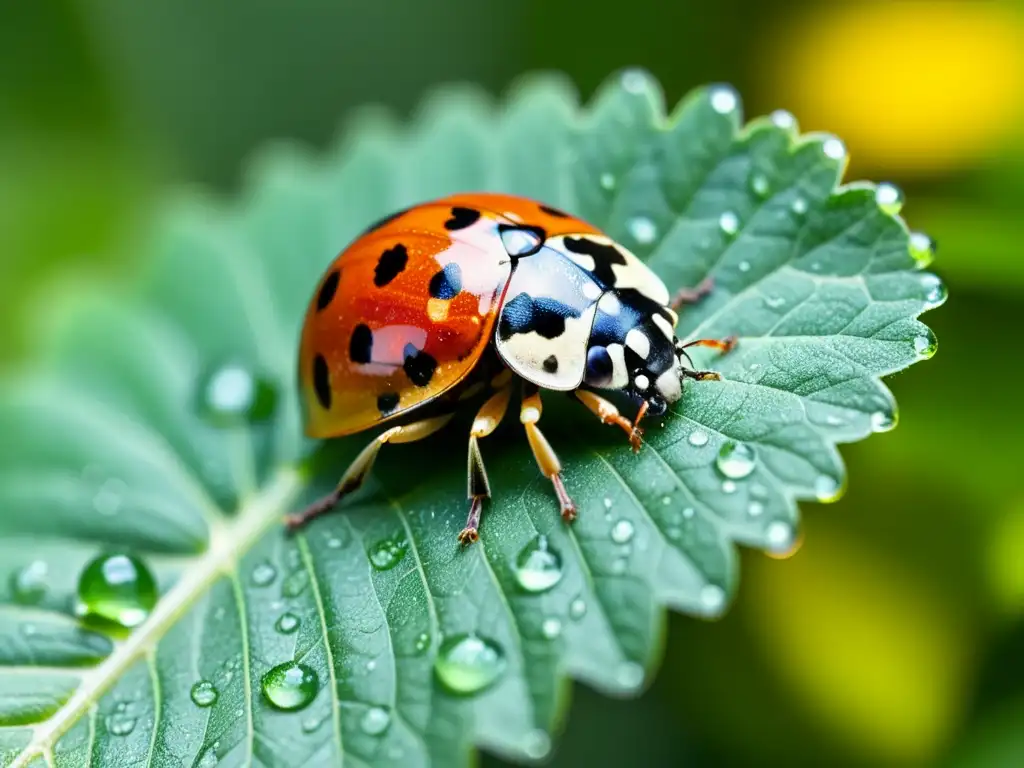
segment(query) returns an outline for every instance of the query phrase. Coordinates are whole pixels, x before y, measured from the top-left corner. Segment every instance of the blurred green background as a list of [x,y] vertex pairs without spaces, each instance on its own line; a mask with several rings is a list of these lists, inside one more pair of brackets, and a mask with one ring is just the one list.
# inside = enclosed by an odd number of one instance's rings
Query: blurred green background
[[727,80],[741,89],[748,117],[786,107],[806,130],[827,130],[843,137],[853,157],[848,178],[893,181],[907,192],[904,218],[938,242],[936,269],[951,289],[948,304],[924,317],[940,341],[937,358],[892,379],[901,414],[898,430],[843,449],[849,465],[849,492],[838,505],[805,507],[804,547],[787,561],[745,552],[739,600],[727,618],[714,624],[673,616],[661,675],[639,701],[611,701],[578,688],[567,731],[552,761],[559,766],[626,765],[1024,766],[1024,492],[1020,480],[1024,415],[1017,376],[1024,370],[1018,344],[1024,300],[1024,2],[834,0],[565,0],[484,1],[230,0],[4,0],[0,8],[0,358],[7,364],[31,352],[33,335],[57,289],[85,276],[116,282],[131,272],[130,240],[163,192],[180,184],[200,184],[233,195],[243,184],[246,158],[267,139],[294,138],[323,149],[357,107],[382,103],[406,117],[434,84],[475,82],[498,97],[523,72],[553,68],[571,77],[585,99],[614,69],[633,64],[650,69],[663,84],[670,105],[698,83]]

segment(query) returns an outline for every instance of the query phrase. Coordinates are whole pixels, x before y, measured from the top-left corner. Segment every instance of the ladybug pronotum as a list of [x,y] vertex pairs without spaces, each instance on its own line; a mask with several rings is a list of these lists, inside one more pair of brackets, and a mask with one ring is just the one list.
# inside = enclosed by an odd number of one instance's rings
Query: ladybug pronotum
[[[341,437],[381,425],[388,426],[353,460],[334,491],[286,521],[293,530],[328,510],[363,484],[382,445],[420,440],[443,428],[463,403],[482,400],[468,438],[468,519],[457,540],[464,545],[477,541],[483,502],[491,492],[478,441],[493,432],[506,413],[514,385],[521,388],[520,419],[540,470],[551,481],[565,521],[572,522],[578,511],[564,484],[561,463],[539,427],[542,389],[569,392],[605,423],[623,428],[634,451],[640,449],[644,415],[659,415],[681,397],[683,379],[719,379],[717,372],[693,370],[685,348],[705,345],[728,353],[735,341],[702,339],[683,344],[675,335],[678,308],[707,294],[709,283],[671,296],[663,282],[637,257],[586,222],[533,200],[501,194],[477,193],[450,196],[404,209],[370,226],[329,265],[307,309],[300,343],[299,372],[307,435],[314,438]],[[639,405],[633,421],[625,418],[598,390],[622,391]]]

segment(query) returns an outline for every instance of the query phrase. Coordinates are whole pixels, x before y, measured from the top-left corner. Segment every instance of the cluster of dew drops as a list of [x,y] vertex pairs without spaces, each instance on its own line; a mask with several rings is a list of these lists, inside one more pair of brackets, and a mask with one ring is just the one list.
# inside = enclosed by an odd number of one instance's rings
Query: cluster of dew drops
[[[147,619],[160,596],[156,579],[143,561],[131,554],[117,552],[98,555],[80,571],[74,613],[81,619],[112,630],[131,630]],[[476,633],[452,633],[438,642],[432,670],[440,683],[453,694],[469,697],[487,690],[503,677],[508,665],[500,642]],[[225,364],[206,375],[200,386],[200,413],[210,422],[222,428],[266,419],[276,407],[276,391],[239,364]],[[266,702],[279,711],[298,711],[311,705],[322,687],[318,672],[309,664],[292,659],[272,667],[261,675],[261,691]],[[563,557],[544,535],[536,535],[515,556],[513,571],[517,586],[524,594],[539,595],[553,589],[563,579]],[[754,447],[728,440],[720,448],[714,460],[724,494],[735,494],[739,483],[750,479],[758,463]],[[46,561],[35,560],[12,574],[9,585],[14,602],[26,605],[40,604],[47,597],[49,573]],[[368,550],[371,567],[387,572],[403,561],[410,546],[404,536],[381,540]],[[127,487],[114,477],[100,484],[93,500],[96,513],[111,517],[121,510]],[[765,546],[770,552],[785,553],[795,547],[795,528],[786,520],[773,520],[765,526]],[[363,731],[373,737],[387,732],[392,718],[387,706],[367,706],[359,722]],[[190,688],[190,699],[197,708],[212,708],[222,697],[214,681],[200,678]],[[655,222],[643,216],[629,219],[626,230],[637,244],[650,245],[660,236]],[[128,735],[136,722],[126,702],[119,702],[107,719],[107,730],[114,735]],[[901,211],[903,193],[891,183],[876,186],[876,201],[882,211],[894,215]],[[928,265],[934,253],[934,242],[921,232],[910,235],[910,250],[920,268]],[[738,97],[732,89],[722,87],[710,91],[711,107],[724,116],[738,110]],[[303,567],[281,579],[281,596],[295,598],[304,591],[310,578]],[[248,580],[253,588],[268,588],[278,581],[278,569],[266,562],[253,567]],[[752,483],[746,512],[754,519],[764,515],[769,492],[762,484]],[[274,618],[273,629],[282,636],[298,633],[303,623],[297,614],[287,609]],[[946,288],[935,275],[922,275],[927,305],[939,305],[946,297]],[[628,688],[641,684],[644,672],[639,663],[625,662],[617,673],[618,682]],[[615,545],[627,545],[634,536],[634,524],[623,518],[611,524],[610,537]],[[723,588],[708,584],[699,597],[707,610],[719,610],[726,599]],[[726,237],[736,236],[742,226],[738,214],[728,210],[720,215],[717,226]],[[563,618],[543,617],[538,630],[545,639],[554,641],[563,633]],[[527,739],[527,752],[542,758],[551,747],[546,733],[538,730]],[[424,656],[436,643],[428,632],[413,633],[409,649],[414,656]],[[578,595],[569,601],[565,614],[569,621],[580,622],[588,612],[584,597]],[[815,484],[814,492],[823,502],[837,495],[835,479],[822,475]],[[627,71],[622,80],[625,90],[636,94],[647,88],[646,75]],[[834,160],[844,159],[845,147],[837,138],[827,138],[822,144],[824,154]],[[752,193],[766,198],[771,190],[768,178],[755,173],[749,182]],[[925,336],[914,340],[915,351],[925,358],[935,352],[935,337]],[[797,123],[790,113],[780,110],[770,116],[775,126],[791,131]],[[697,428],[688,435],[688,443],[699,450],[709,445],[709,434]],[[892,418],[880,411],[870,419],[874,431],[885,431],[894,425]],[[313,731],[331,716],[329,711],[303,720],[303,731]],[[236,657],[227,663],[219,679],[230,683],[241,662]],[[616,189],[616,176],[609,172],[600,175],[599,186],[608,191]],[[807,201],[799,197],[790,204],[793,215],[806,214]],[[333,535],[326,541],[327,548],[340,548],[344,543]],[[21,630],[27,637],[38,632],[34,624],[25,623]],[[680,514],[687,521],[697,515],[693,507],[685,507]],[[376,667],[373,659],[365,665],[369,673]],[[613,501],[604,499],[609,515]]]

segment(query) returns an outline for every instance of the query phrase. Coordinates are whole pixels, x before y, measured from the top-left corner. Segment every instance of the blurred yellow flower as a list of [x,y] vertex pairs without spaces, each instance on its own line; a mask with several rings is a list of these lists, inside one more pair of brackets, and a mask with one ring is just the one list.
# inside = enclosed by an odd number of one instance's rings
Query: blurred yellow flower
[[1018,503],[1015,508],[1000,518],[993,527],[991,534],[987,560],[989,583],[999,610],[1013,618],[1019,617],[1024,611],[1024,503]]
[[803,130],[824,130],[840,135],[848,145],[854,167],[884,168],[890,173],[942,172],[965,167],[997,152],[1001,143],[1020,129],[1018,122],[1024,114],[1024,14],[1001,3],[974,0],[937,2],[933,0],[892,1],[866,0],[862,2],[823,3],[821,10],[766,35],[768,50],[765,89],[773,101],[796,114]]
[[780,679],[852,754],[874,764],[926,764],[943,750],[958,724],[971,674],[971,640],[960,616],[924,585],[914,581],[914,572],[833,530],[818,528],[800,554],[783,563],[772,562],[745,576],[745,587],[753,593],[748,602],[751,626]]

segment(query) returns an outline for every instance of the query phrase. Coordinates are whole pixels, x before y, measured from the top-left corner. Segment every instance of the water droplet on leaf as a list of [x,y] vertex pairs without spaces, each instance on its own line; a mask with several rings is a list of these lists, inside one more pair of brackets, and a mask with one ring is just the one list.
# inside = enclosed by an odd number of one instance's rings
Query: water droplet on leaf
[[606,172],[601,175],[599,179],[601,187],[607,190],[612,190],[616,185],[616,180],[614,175],[608,172]]
[[909,248],[912,256],[917,263],[918,268],[923,268],[931,264],[934,259],[935,253],[935,243],[927,234],[920,232],[912,232],[909,238]]
[[648,78],[642,70],[636,69],[628,69],[623,73],[621,78],[622,86],[627,92],[634,94],[638,94],[642,93],[646,90],[648,82]]
[[883,182],[876,187],[875,194],[875,199],[881,210],[886,213],[891,215],[895,215],[899,213],[902,207],[904,200],[903,192],[894,184],[887,182]]
[[783,521],[773,521],[768,526],[766,530],[766,544],[768,549],[777,554],[788,552],[793,546],[795,538],[795,532],[793,527],[790,523]]
[[300,570],[292,573],[284,580],[282,587],[282,594],[284,597],[293,598],[301,594],[307,588],[309,581],[309,574],[307,570]]
[[932,332],[929,330],[923,335],[919,336],[914,339],[914,348],[917,354],[923,359],[929,359],[934,355],[937,349],[937,340]]
[[752,176],[750,182],[751,189],[756,196],[763,198],[769,194],[770,186],[768,178],[763,174],[758,173]]
[[748,514],[752,517],[756,517],[761,515],[764,511],[764,504],[758,501],[751,501],[748,506]]
[[738,217],[734,212],[726,211],[719,216],[719,227],[726,235],[731,236],[735,235],[739,229],[739,221]]
[[524,744],[524,750],[529,758],[539,760],[545,757],[550,752],[551,746],[551,740],[547,733],[540,729],[536,729],[527,735]]
[[738,99],[735,91],[727,87],[720,86],[713,89],[710,93],[710,103],[715,112],[725,115],[734,112],[738,106]]
[[206,420],[220,427],[237,426],[245,423],[263,421],[275,411],[277,397],[276,390],[269,382],[258,377],[241,365],[230,362],[213,370],[201,384],[200,410]]
[[381,707],[370,707],[364,714],[360,721],[360,725],[363,732],[369,735],[374,736],[380,735],[386,731],[391,721],[391,717],[388,711]]
[[556,618],[548,618],[543,621],[541,629],[542,629],[542,633],[546,639],[555,639],[561,634],[562,628],[562,624],[560,620]]
[[127,736],[131,734],[137,722],[136,718],[120,714],[116,714],[107,717],[105,722],[108,732],[115,736]]
[[691,433],[688,439],[689,444],[695,447],[701,447],[707,444],[709,440],[709,437],[707,433],[700,430],[696,430],[692,433]]
[[803,197],[798,197],[791,203],[791,209],[795,215],[802,216],[808,211],[808,203]]
[[563,573],[562,560],[558,552],[549,546],[546,535],[538,535],[527,544],[520,552],[516,560],[515,574],[518,582],[525,591],[532,593],[540,593],[553,587],[561,580]]
[[374,568],[380,571],[390,570],[399,564],[404,557],[408,549],[408,541],[403,534],[390,539],[386,539],[374,545],[370,550],[369,559]]
[[611,534],[612,541],[618,544],[626,544],[632,539],[634,532],[634,527],[630,521],[624,519],[619,521],[612,527]]
[[316,696],[319,688],[318,674],[311,668],[298,662],[290,661],[271,668],[262,678],[261,682],[263,695],[271,705],[280,710],[287,711],[299,710],[310,704]]
[[128,487],[123,481],[116,478],[110,478],[102,484],[93,497],[93,506],[97,513],[104,516],[115,516],[122,506],[124,497]]
[[264,587],[269,585],[273,582],[277,575],[277,571],[275,567],[266,561],[255,566],[251,573],[251,583],[255,586],[260,587]]
[[644,669],[640,664],[633,662],[626,662],[620,665],[616,673],[616,679],[619,684],[627,688],[635,688],[641,685],[644,679]]
[[275,624],[275,628],[279,633],[286,634],[290,634],[294,632],[299,628],[301,621],[298,616],[290,612],[286,612],[279,617]]
[[735,482],[731,479],[727,479],[722,482],[721,488],[724,494],[732,494],[737,490],[737,486]]
[[870,418],[871,426],[872,430],[877,433],[886,432],[892,430],[896,425],[896,419],[889,413],[883,411],[873,412]]
[[744,260],[739,263],[738,266],[739,271],[744,273],[749,271],[752,268],[749,262]]
[[138,626],[145,620],[155,605],[158,597],[156,582],[146,565],[137,557],[125,554],[107,554],[95,558],[85,566],[78,580],[76,615],[88,619],[97,619],[127,628]]
[[814,488],[817,499],[821,502],[829,502],[837,499],[840,487],[835,479],[826,475],[820,475],[815,482]]
[[9,587],[14,602],[23,605],[34,605],[42,601],[49,589],[46,580],[48,573],[48,567],[46,562],[41,560],[35,560],[12,573],[9,580]]
[[418,635],[414,643],[414,649],[417,655],[423,654],[430,646],[430,636],[425,632]]
[[630,234],[635,241],[641,244],[651,244],[657,237],[657,228],[653,221],[649,218],[640,216],[632,218],[628,221],[627,226]]
[[931,274],[922,276],[921,281],[922,288],[925,290],[925,300],[930,308],[937,307],[946,300],[948,293],[946,286],[938,276]]
[[586,603],[581,597],[577,597],[569,604],[569,614],[570,618],[577,621],[581,619],[585,616],[587,608]]
[[434,666],[435,673],[442,684],[452,693],[466,695],[478,694],[492,685],[504,674],[507,664],[503,651],[495,642],[481,636],[470,634],[459,634],[448,638],[441,644]]
[[716,465],[719,471],[724,477],[736,480],[746,478],[754,471],[756,464],[756,455],[754,449],[745,444],[729,441],[722,445],[716,459]]
[[725,602],[726,595],[724,590],[720,586],[712,584],[708,584],[701,589],[700,596],[700,602],[708,611],[717,611],[721,609]]
[[793,114],[786,110],[779,109],[772,112],[770,118],[771,122],[777,127],[784,130],[792,130],[796,128],[797,123]]
[[206,680],[202,680],[195,683],[192,687],[190,693],[191,699],[195,705],[204,708],[210,707],[218,701],[219,692],[212,682]]
[[830,137],[823,142],[822,148],[825,155],[829,158],[836,161],[841,160],[846,156],[846,148],[842,141],[835,137]]

